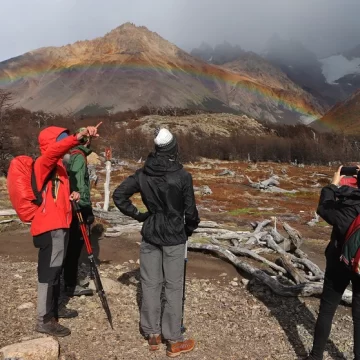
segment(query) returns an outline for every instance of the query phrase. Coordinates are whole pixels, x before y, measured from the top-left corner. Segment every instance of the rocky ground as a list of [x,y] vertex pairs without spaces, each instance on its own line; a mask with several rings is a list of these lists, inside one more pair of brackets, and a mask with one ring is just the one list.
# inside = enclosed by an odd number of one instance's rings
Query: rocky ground
[[[190,253],[187,287],[186,318],[187,335],[195,338],[197,342],[196,351],[181,357],[191,359],[254,359],[298,359],[305,355],[310,348],[319,302],[316,298],[284,298],[274,295],[264,286],[244,278],[228,263],[221,259],[203,253]],[[258,165],[232,162],[204,162],[186,165],[193,175],[202,220],[215,220],[225,226],[231,226],[243,230],[250,230],[249,222],[277,217],[278,221],[286,221],[301,232],[305,240],[302,248],[319,267],[324,268],[323,251],[329,237],[330,228],[322,220],[311,227],[307,225],[315,211],[321,186],[329,181],[333,169],[312,167],[300,168],[296,166],[267,163]],[[139,332],[139,304],[141,300],[138,266],[138,249],[139,235],[132,234],[121,238],[101,238],[97,255],[102,261],[100,267],[114,321],[114,332],[110,328],[97,296],[72,299],[68,305],[79,311],[80,315],[77,319],[62,321],[72,329],[72,336],[59,340],[62,360],[145,359],[165,359],[165,345],[158,353],[150,354],[144,341]],[[25,227],[14,224],[2,224],[0,238],[0,323],[0,348],[16,342],[40,337],[33,329],[36,310],[36,252]],[[325,359],[352,359],[352,326],[350,308],[341,306],[336,316],[331,337]],[[248,187],[247,175],[254,181],[264,180],[273,174],[279,175],[281,188],[299,191],[294,194],[276,194],[264,192]],[[112,189],[140,165],[131,163],[117,168],[112,175]],[[93,198],[101,207],[103,196],[102,187],[103,173],[99,172],[100,180],[97,188],[93,190]],[[4,195],[4,184],[0,181],[0,207],[8,207]],[[210,187],[211,193],[206,194],[201,190],[205,186]],[[225,169],[230,170],[230,174],[223,176],[218,175]],[[140,198],[134,197],[135,201],[141,209]]]
[[[269,290],[257,284],[248,281],[239,275],[235,278],[224,273],[219,280],[200,279],[193,277],[189,278],[187,284],[186,320],[187,335],[197,339],[197,346],[194,352],[185,356],[189,359],[296,359],[307,351],[311,345],[312,336],[318,301],[293,298],[281,298],[273,295]],[[127,359],[165,359],[165,346],[158,352],[154,354],[149,353],[138,327],[139,317],[138,307],[141,296],[140,291],[138,265],[126,262],[118,265],[101,265],[101,272],[108,294],[108,298],[114,321],[114,332],[110,328],[97,297],[78,298],[72,299],[68,305],[80,312],[80,318],[62,321],[73,330],[71,336],[60,340],[62,359],[74,360]],[[0,347],[16,342],[39,337],[33,330],[35,314],[36,294],[36,264],[32,262],[13,262],[9,257],[0,256],[1,299],[0,308],[2,324],[0,332]],[[330,343],[328,347],[329,354],[327,359],[351,359],[350,353],[352,345],[350,311],[343,307],[337,314]],[[340,356],[344,351],[345,357]]]

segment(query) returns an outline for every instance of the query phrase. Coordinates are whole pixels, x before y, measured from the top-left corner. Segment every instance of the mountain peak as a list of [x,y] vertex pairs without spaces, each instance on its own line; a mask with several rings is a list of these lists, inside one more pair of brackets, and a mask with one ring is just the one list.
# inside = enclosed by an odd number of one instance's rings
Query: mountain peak
[[117,27],[110,31],[107,35],[111,34],[115,34],[123,32],[129,33],[127,32],[146,32],[150,34],[152,33],[153,34],[147,27],[143,26],[137,26],[136,24],[129,22],[127,22]]

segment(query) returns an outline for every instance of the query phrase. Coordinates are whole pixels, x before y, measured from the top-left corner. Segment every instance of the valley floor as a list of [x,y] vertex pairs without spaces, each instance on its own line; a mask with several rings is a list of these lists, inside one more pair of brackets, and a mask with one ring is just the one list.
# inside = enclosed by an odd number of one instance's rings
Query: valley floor
[[[187,287],[186,318],[187,335],[195,338],[197,342],[196,351],[181,358],[194,359],[238,360],[243,359],[261,360],[266,359],[296,359],[310,349],[319,300],[314,299],[282,298],[272,294],[267,288],[252,282],[248,283],[233,267],[222,260],[205,254],[190,253]],[[139,236],[130,236],[119,239],[101,240],[99,256],[102,261],[100,268],[102,277],[115,280],[108,292],[109,303],[114,319],[114,332],[110,329],[97,296],[85,298],[77,298],[70,301],[69,307],[77,309],[81,315],[76,319],[62,321],[73,330],[71,336],[60,340],[62,360],[165,359],[165,345],[158,353],[150,354],[139,332],[139,314],[138,307],[141,300],[138,265],[137,266]],[[33,331],[36,311],[36,251],[33,247],[30,236],[23,233],[5,233],[0,235],[0,274],[1,292],[0,313],[2,325],[0,331],[0,347],[26,339],[40,337]],[[351,359],[352,343],[352,334],[350,312],[349,308],[341,307],[336,317],[326,359]],[[19,305],[30,303],[29,308],[20,310]],[[236,280],[237,286],[231,285]]]
[[[285,298],[274,295],[265,287],[243,278],[232,265],[217,257],[207,254],[190,252],[187,283],[186,319],[187,335],[198,341],[195,351],[181,357],[185,359],[210,360],[260,360],[269,359],[286,360],[302,358],[311,347],[313,330],[320,300],[313,298]],[[323,220],[311,227],[306,224],[313,218],[322,186],[328,183],[334,168],[309,166],[301,168],[287,164],[264,163],[254,164],[234,162],[218,162],[209,160],[185,166],[193,174],[194,184],[198,189],[196,196],[201,218],[216,221],[224,226],[235,227],[240,230],[251,230],[250,222],[277,218],[278,223],[287,222],[301,232],[305,241],[301,248],[323,269],[325,265],[323,252],[328,241],[331,229]],[[144,341],[139,332],[139,306],[141,299],[138,266],[140,234],[132,234],[116,238],[93,239],[96,256],[101,260],[100,270],[103,279],[110,279],[111,286],[108,292],[109,303],[114,319],[114,332],[110,329],[97,296],[70,300],[69,306],[79,311],[79,318],[62,322],[72,330],[72,336],[60,340],[62,360],[166,359],[164,346],[158,353],[150,354]],[[37,254],[27,227],[11,224],[2,224],[0,228],[0,347],[26,339],[40,337],[33,331],[36,311],[36,266]],[[336,316],[331,337],[327,350],[326,359],[352,359],[352,325],[350,308],[341,306]],[[281,194],[262,192],[248,186],[247,176],[253,181],[261,181],[274,174],[279,175],[280,188],[299,192]],[[127,166],[115,167],[111,177],[111,191],[140,164],[131,163]],[[104,174],[102,164],[98,169],[100,180],[92,195],[95,207],[102,204]],[[9,208],[4,180],[0,185],[0,208]],[[213,192],[209,195],[203,194],[202,187],[208,185]],[[134,201],[141,210],[142,203],[139,196],[135,196]],[[234,175],[226,176],[218,175],[225,170],[230,170]],[[18,309],[25,303],[25,310]]]

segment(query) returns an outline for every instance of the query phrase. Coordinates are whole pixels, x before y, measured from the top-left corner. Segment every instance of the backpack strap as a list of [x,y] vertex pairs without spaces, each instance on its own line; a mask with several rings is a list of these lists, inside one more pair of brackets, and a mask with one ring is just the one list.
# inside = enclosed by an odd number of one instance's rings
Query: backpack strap
[[[42,193],[45,189],[48,182],[52,179],[53,179],[56,173],[56,167],[51,171],[45,180],[43,185],[40,191],[38,190],[34,165],[35,167],[35,160],[32,164],[31,179],[31,185],[35,198],[35,199],[31,201],[36,205],[39,206],[42,204],[43,200]],[[54,193],[52,190],[52,194],[54,198]]]

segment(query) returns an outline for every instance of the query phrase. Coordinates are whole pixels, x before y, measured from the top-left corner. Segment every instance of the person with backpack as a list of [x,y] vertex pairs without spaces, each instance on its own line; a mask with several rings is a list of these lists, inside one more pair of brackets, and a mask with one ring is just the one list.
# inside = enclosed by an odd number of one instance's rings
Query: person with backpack
[[[71,150],[67,165],[67,170],[70,182],[70,190],[80,194],[79,204],[84,222],[89,227],[93,224],[95,219],[93,214],[91,201],[89,172],[87,166],[87,157],[93,152],[90,148],[91,142],[91,138],[86,137],[82,144]],[[69,234],[69,242],[64,262],[64,293],[68,296],[80,296],[84,295],[89,296],[93,295],[93,291],[78,284],[78,266],[79,260],[84,243],[77,216],[73,216]],[[83,127],[76,132],[85,131]]]
[[[191,339],[185,340],[181,332],[182,308],[182,296],[184,269],[185,246],[188,238],[198,226],[200,221],[195,201],[192,177],[183,167],[178,159],[178,146],[175,136],[166,129],[162,129],[157,132],[155,140],[155,151],[149,154],[144,166],[122,182],[113,194],[114,203],[122,213],[135,219],[143,224],[141,232],[143,238],[140,249],[140,269],[142,292],[142,303],[140,313],[140,323],[141,329],[148,341],[150,350],[159,350],[162,339],[161,334],[167,342],[167,356],[174,357],[193,350],[196,343]],[[140,212],[132,203],[130,199],[134,193],[140,193],[143,201],[148,211],[144,213]],[[165,307],[161,318],[161,296],[164,284]]]
[[313,345],[310,355],[305,359],[310,360],[319,360],[323,359],[326,343],[330,334],[333,318],[337,308],[341,301],[343,294],[351,281],[352,284],[353,297],[352,302],[352,313],[354,329],[354,348],[355,360],[360,360],[360,277],[346,265],[347,261],[344,257],[343,249],[348,236],[348,232],[354,222],[360,213],[360,181],[359,173],[356,187],[350,186],[341,186],[344,184],[350,184],[348,178],[344,178],[341,174],[341,166],[333,177],[332,183],[322,189],[317,212],[327,223],[333,227],[330,242],[325,251],[326,261],[326,266],[322,297],[321,298],[319,314],[316,324]]
[[71,200],[78,201],[81,196],[76,192],[70,193],[70,186],[68,176],[62,160],[66,153],[79,144],[85,136],[98,136],[96,127],[91,126],[74,135],[70,135],[67,129],[54,126],[50,126],[41,131],[38,138],[41,155],[35,161],[25,155],[14,158],[11,162],[7,181],[10,199],[14,208],[22,221],[31,222],[31,230],[34,246],[39,249],[38,260],[38,288],[37,321],[35,329],[38,332],[61,337],[70,335],[71,331],[58,323],[58,318],[69,318],[77,316],[77,312],[66,308],[59,310],[58,305],[58,299],[60,291],[60,276],[66,251],[72,215]]

